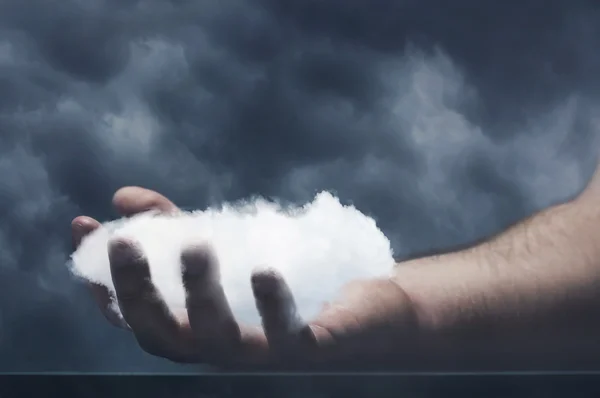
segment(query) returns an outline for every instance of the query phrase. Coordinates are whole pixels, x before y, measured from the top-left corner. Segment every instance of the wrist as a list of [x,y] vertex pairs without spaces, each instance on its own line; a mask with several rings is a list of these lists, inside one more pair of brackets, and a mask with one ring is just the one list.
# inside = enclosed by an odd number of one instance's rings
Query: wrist
[[478,351],[475,347],[476,336],[466,328],[465,317],[467,308],[461,300],[468,298],[466,292],[461,290],[461,284],[456,284],[457,272],[453,269],[452,263],[461,262],[460,267],[468,267],[462,254],[453,253],[444,255],[418,259],[397,264],[393,278],[406,294],[415,320],[415,335],[403,344],[404,349],[411,352],[412,371],[460,371],[470,367],[475,362],[473,353]]

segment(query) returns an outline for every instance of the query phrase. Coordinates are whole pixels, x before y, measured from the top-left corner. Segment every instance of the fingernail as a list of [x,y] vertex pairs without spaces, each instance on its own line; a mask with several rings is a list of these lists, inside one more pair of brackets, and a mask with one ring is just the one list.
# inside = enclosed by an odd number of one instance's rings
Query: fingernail
[[183,250],[180,258],[182,270],[185,279],[191,278],[196,281],[201,280],[208,282],[220,281],[220,271],[218,261],[215,254],[210,246],[199,244],[190,246]]
[[251,277],[251,282],[254,293],[258,298],[264,299],[275,294],[279,285],[277,276],[272,273],[268,272],[260,272],[256,273],[253,273]]
[[143,258],[143,253],[136,243],[128,239],[122,238],[117,238],[109,241],[109,258],[112,263],[117,266],[126,265],[137,262]]
[[185,270],[191,273],[202,273],[216,260],[209,246],[203,245],[191,245],[184,249],[181,254],[181,261]]

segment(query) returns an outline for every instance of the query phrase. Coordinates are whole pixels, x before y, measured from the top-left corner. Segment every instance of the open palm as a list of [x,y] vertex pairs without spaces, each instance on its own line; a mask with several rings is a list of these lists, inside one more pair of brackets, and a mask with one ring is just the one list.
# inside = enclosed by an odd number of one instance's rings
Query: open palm
[[[177,362],[204,363],[224,368],[265,369],[279,369],[308,366],[313,369],[321,365],[326,368],[345,363],[352,367],[374,362],[368,359],[378,357],[416,328],[415,316],[406,294],[393,279],[360,280],[346,285],[334,302],[325,304],[321,314],[307,324],[297,317],[294,300],[283,278],[274,269],[263,269],[255,272],[250,280],[263,328],[238,324],[234,318],[219,281],[219,261],[207,247],[193,247],[181,254],[184,287],[187,291],[186,312],[177,315],[170,311],[152,283],[146,258],[134,241],[119,240],[110,244],[109,257],[116,297],[112,298],[105,287],[90,284],[90,290],[107,319],[114,325],[132,330],[141,348],[148,352]],[[148,210],[167,212],[177,211],[177,207],[169,200],[156,192],[137,187],[126,187],[116,193],[112,202],[121,215],[128,216]],[[76,248],[85,236],[100,226],[99,222],[89,217],[79,216],[72,221],[73,240]],[[118,303],[122,317],[110,307],[114,299]]]

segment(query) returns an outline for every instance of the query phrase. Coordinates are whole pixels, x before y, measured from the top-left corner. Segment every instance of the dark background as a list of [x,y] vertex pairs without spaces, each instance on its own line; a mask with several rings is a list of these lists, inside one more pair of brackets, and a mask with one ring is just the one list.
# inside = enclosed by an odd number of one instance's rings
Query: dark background
[[600,2],[577,0],[234,0],[1,0],[0,5],[0,371],[193,371],[141,353],[130,335],[108,326],[83,288],[70,277],[65,266],[70,248],[69,222],[80,213],[106,220],[115,217],[109,201],[115,190],[124,185],[140,185],[160,191],[180,205],[198,208],[255,194],[301,203],[324,188],[376,218],[400,257],[470,242],[498,231],[534,211],[570,197],[582,190],[595,165],[600,119]]
[[196,397],[211,398],[215,397],[272,398],[341,398],[364,397],[388,398],[409,397],[421,398],[434,397],[537,398],[560,397],[595,398],[600,395],[600,377],[587,375],[537,376],[496,375],[492,376],[459,376],[417,377],[352,375],[354,376],[234,376],[93,376],[0,376],[0,394],[9,392],[2,396],[27,398],[37,396],[83,397],[89,398],[104,397],[164,397],[181,398]]

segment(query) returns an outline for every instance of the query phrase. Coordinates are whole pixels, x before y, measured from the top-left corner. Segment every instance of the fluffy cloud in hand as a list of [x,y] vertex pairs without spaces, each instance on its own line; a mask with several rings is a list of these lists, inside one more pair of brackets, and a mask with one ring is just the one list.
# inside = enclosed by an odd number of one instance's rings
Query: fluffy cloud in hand
[[277,204],[258,199],[246,203],[193,212],[180,212],[169,215],[147,213],[107,223],[86,237],[72,257],[72,272],[88,280],[106,286],[114,293],[107,250],[110,241],[120,238],[130,239],[138,243],[148,261],[152,280],[162,298],[174,313],[185,311],[185,294],[182,282],[180,256],[187,249],[194,246],[204,246],[211,250],[218,260],[221,284],[237,321],[260,326],[260,320],[254,302],[250,281],[253,271],[259,268],[270,267],[283,276],[293,295],[298,313],[289,315],[308,320],[317,315],[323,304],[332,299],[342,285],[355,279],[385,276],[390,272],[394,263],[390,242],[377,227],[375,221],[351,206],[342,206],[337,198],[325,191],[316,196],[313,202],[301,207],[282,208]]

